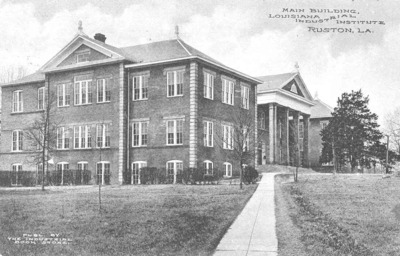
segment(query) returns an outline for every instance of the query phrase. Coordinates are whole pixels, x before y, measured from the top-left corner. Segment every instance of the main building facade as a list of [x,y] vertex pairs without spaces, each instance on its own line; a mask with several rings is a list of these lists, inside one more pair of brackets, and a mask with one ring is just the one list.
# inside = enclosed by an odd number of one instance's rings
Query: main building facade
[[[185,168],[204,168],[210,171],[217,168],[223,172],[225,176],[230,176],[239,171],[240,165],[234,153],[233,131],[235,124],[232,118],[238,112],[257,120],[256,95],[257,85],[261,81],[232,69],[224,65],[195,49],[179,39],[164,41],[129,47],[119,48],[106,44],[104,35],[97,33],[94,40],[81,31],[69,43],[36,73],[11,83],[2,86],[2,141],[0,151],[0,170],[36,170],[41,164],[32,160],[32,156],[38,153],[37,148],[32,146],[26,135],[33,122],[39,119],[45,110],[47,101],[51,102],[52,96],[55,98],[53,108],[55,118],[57,123],[56,150],[51,153],[53,165],[49,164],[49,169],[62,169],[90,170],[102,183],[121,184],[126,183],[124,172],[133,173],[131,183],[138,183],[139,169],[146,166],[166,169],[167,175],[176,178],[176,173]],[[255,166],[257,154],[253,153],[254,157],[246,163]],[[257,141],[257,131],[248,139],[253,142]],[[251,146],[245,150],[256,152],[255,146]]]

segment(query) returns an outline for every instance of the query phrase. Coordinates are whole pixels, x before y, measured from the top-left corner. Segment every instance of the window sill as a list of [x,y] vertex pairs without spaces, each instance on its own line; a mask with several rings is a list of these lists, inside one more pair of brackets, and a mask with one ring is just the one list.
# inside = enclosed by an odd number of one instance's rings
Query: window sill
[[174,98],[178,97],[182,97],[185,95],[181,94],[183,95],[179,95],[167,96],[167,98]]
[[143,99],[132,99],[133,103],[134,102],[147,101],[149,99],[147,98]]
[[94,148],[72,148],[75,150],[91,150]]
[[141,145],[139,146],[131,146],[131,148],[147,148],[147,145]]
[[233,104],[222,102],[222,103],[227,105],[234,106],[234,104]]
[[70,107],[70,105],[64,105],[60,106],[56,106],[59,108],[63,108]]
[[206,99],[211,100],[215,100],[213,98],[209,98],[204,96],[203,98]]
[[94,104],[92,103],[87,103],[83,104],[74,104],[74,106],[86,106]]
[[183,144],[166,144],[166,146],[170,147],[179,146],[183,146]]
[[17,112],[13,112],[9,114],[11,115],[15,115],[28,114],[37,113],[41,113],[45,111],[43,110],[35,110],[33,111]]
[[97,104],[102,104],[111,103],[111,101],[104,101],[100,102],[97,102]]
[[206,148],[214,148],[214,146],[212,146],[202,145]]

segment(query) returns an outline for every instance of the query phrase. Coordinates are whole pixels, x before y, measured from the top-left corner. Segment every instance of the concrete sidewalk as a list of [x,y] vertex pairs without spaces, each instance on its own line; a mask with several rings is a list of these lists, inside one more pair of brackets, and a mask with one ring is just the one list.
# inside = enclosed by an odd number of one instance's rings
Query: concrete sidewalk
[[264,173],[257,189],[243,210],[228,230],[220,242],[213,256],[244,255],[250,256],[255,255],[259,255],[276,256],[278,243],[277,240],[275,228],[275,212],[274,189],[274,177],[277,173]]

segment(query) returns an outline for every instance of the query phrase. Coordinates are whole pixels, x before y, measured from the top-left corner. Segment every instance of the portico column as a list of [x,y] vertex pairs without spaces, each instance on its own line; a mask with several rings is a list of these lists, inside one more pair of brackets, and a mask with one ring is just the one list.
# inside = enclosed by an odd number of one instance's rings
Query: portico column
[[304,167],[309,167],[309,120],[310,116],[308,115],[303,115],[304,128],[303,143],[303,163]]
[[283,159],[282,159],[284,164],[289,165],[290,161],[289,144],[289,110],[288,108],[284,108],[283,110],[282,123],[283,132],[282,137],[283,155]]
[[294,166],[296,166],[300,165],[300,157],[299,140],[299,112],[295,111],[293,111],[293,150],[294,162]]
[[269,163],[271,163],[271,164],[275,162],[275,157],[274,159],[275,153],[275,141],[276,135],[275,137],[276,131],[276,113],[275,115],[276,110],[276,106],[273,104],[269,104]]

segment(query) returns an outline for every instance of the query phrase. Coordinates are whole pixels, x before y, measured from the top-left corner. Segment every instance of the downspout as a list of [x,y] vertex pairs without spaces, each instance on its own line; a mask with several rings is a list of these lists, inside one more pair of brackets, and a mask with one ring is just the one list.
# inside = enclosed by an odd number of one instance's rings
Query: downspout
[[[130,86],[130,73],[128,68],[127,76],[128,80],[127,85],[128,83],[127,94],[127,159],[126,167],[127,167],[128,174],[132,176],[131,174],[130,165],[130,125]],[[133,184],[133,181],[131,176],[131,184]]]

